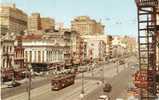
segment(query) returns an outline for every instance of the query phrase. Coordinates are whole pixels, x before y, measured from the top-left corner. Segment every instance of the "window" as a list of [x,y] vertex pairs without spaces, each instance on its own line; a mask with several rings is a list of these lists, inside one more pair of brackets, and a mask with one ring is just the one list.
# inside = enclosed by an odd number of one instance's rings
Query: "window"
[[44,50],[42,53],[42,62],[44,62]]
[[38,62],[41,62],[41,53],[42,52],[38,51]]
[[37,59],[36,55],[37,57],[36,52],[35,50],[34,53],[34,62],[36,62],[36,57]]
[[30,57],[29,61],[32,62],[32,51],[30,51]]
[[27,51],[25,51],[25,59],[27,63],[28,60]]
[[10,52],[12,52],[12,46],[10,46]]
[[10,52],[8,50],[8,45],[7,48],[6,52]]
[[5,59],[3,59],[3,69],[5,66]]
[[3,52],[5,52],[5,45],[3,48]]

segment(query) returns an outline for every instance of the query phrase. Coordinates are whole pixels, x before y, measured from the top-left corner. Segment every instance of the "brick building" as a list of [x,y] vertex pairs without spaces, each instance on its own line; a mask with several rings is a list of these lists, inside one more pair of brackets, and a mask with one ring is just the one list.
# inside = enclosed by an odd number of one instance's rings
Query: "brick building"
[[104,25],[101,24],[101,22],[96,22],[95,20],[91,19],[87,16],[78,16],[80,17],[76,17],[72,22],[71,20],[71,29],[77,31],[79,33],[81,34],[79,35],[91,35],[104,34]]
[[22,33],[23,31],[27,29],[27,14],[25,13],[21,10],[17,8],[16,8],[15,4],[1,4],[0,7],[0,22],[1,20],[0,26],[0,30],[2,34],[4,34],[8,32],[9,33],[13,33],[11,32],[18,34],[18,33]]
[[28,22],[28,29],[29,33],[35,33],[33,34],[37,33],[35,34],[39,33],[38,34],[43,32],[47,32],[54,31],[55,27],[55,23],[54,19],[47,17],[42,17],[41,18],[40,13],[32,13],[30,17],[29,15]]

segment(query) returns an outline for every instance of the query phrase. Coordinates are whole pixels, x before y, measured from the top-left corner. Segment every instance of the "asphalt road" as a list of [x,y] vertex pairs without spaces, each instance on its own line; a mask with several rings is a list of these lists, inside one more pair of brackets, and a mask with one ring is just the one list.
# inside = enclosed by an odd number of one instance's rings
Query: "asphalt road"
[[[1,98],[3,99],[8,97],[13,96],[20,93],[28,91],[27,90],[28,83],[24,82],[26,83],[24,83],[17,87],[9,88],[5,88],[1,90]],[[41,79],[36,81],[32,81],[32,88],[31,86],[32,89],[37,88],[45,84],[48,84],[50,82],[45,78],[41,78]]]
[[[128,86],[132,81],[131,76],[135,71],[136,70],[132,70],[131,67],[126,68],[125,70],[123,70],[118,74],[117,75],[110,79],[106,79],[106,82],[111,83],[112,87],[112,91],[109,93],[103,93],[102,87],[98,88],[94,91],[90,93],[90,94],[85,97],[85,100],[97,100],[99,96],[105,94],[110,96],[111,100],[115,100],[117,98],[122,98],[123,100],[127,100],[127,90]],[[135,63],[136,63],[136,59],[134,58],[132,58],[128,61],[132,63],[132,64]]]
[[[9,88],[5,88],[1,90],[1,98],[4,99],[15,95],[21,93],[28,91],[27,90],[28,83],[24,82],[26,83],[24,83],[17,87]],[[33,89],[37,88],[46,84],[49,84],[51,82],[45,77],[41,77],[41,79],[37,81],[33,80],[32,83],[31,89],[32,88]],[[101,80],[101,76],[92,78],[92,77],[85,76],[85,78],[91,80],[89,79],[94,80]],[[82,77],[79,75],[75,78],[78,79]],[[97,72],[102,68],[97,68],[96,71]],[[110,67],[105,68],[108,70],[109,70],[112,68]],[[85,72],[86,75],[90,73],[91,72]]]
[[[33,83],[32,87],[37,89],[33,89],[32,92],[32,99],[30,100],[51,100],[49,99],[56,100],[78,100],[80,99],[81,85],[81,75],[80,73],[77,77],[77,78],[74,85],[70,86],[59,91],[51,91],[51,85],[50,85],[48,80],[47,79],[43,79],[39,81]],[[116,66],[118,65],[115,65],[112,63],[108,64],[105,64],[104,66],[104,70],[105,82],[107,82],[111,83],[113,88],[111,93],[108,95],[110,95],[112,99],[110,100],[116,100],[114,99],[119,97],[123,98],[126,98],[126,90],[128,86],[128,81],[130,80],[131,72],[132,72],[130,68],[125,68],[125,65],[118,66],[119,68],[119,73],[117,73],[117,69]],[[99,82],[102,78],[102,73],[101,71],[102,67],[98,68],[97,67],[94,71],[84,73],[85,77],[84,83],[84,87],[85,93],[84,100],[97,100],[98,96],[102,94],[103,94],[102,89],[102,85],[96,83]],[[2,99],[11,100],[27,100],[26,85],[26,83],[22,85],[22,86],[14,88],[2,90]],[[135,57],[131,57],[129,60],[129,62],[134,62]],[[93,76],[92,73],[92,72],[93,72]]]

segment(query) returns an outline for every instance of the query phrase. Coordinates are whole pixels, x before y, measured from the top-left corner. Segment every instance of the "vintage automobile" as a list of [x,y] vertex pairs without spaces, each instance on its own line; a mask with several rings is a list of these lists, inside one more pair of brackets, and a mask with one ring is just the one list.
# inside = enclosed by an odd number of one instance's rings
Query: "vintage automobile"
[[112,88],[111,84],[110,83],[106,83],[103,88],[104,93],[105,92],[109,92],[107,93],[111,92]]
[[12,84],[8,84],[8,88],[16,87],[21,85],[21,83],[14,81],[12,82],[10,83]]
[[99,96],[98,100],[110,100],[110,98],[106,95],[103,95]]

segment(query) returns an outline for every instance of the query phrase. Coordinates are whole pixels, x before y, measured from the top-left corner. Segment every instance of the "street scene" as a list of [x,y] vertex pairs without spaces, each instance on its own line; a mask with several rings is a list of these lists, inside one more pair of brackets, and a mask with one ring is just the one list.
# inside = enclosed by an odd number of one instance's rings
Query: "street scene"
[[0,80],[1,88],[1,96],[0,100],[159,100],[159,0],[100,0],[102,1],[96,0],[93,1],[89,0],[22,0],[2,0],[0,3],[0,43],[1,41],[0,54],[1,58],[0,60],[1,82]]

